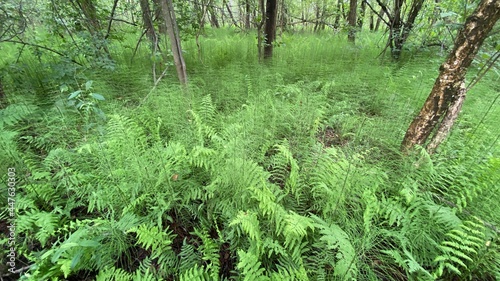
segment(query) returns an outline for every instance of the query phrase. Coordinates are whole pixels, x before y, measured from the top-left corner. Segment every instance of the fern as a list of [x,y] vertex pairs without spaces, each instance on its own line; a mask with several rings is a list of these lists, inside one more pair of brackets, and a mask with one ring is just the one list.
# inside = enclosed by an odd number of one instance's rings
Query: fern
[[145,249],[149,250],[153,253],[153,257],[155,257],[163,252],[167,250],[172,243],[173,238],[171,233],[167,233],[159,228],[158,226],[151,226],[147,224],[141,224],[140,226],[128,229],[128,233],[136,233],[137,237],[137,244],[141,245]]
[[468,265],[473,263],[477,256],[479,251],[485,243],[484,225],[476,219],[475,221],[465,221],[457,228],[452,230],[446,234],[447,238],[446,240],[442,241],[439,247],[441,251],[441,255],[437,256],[434,261],[438,266],[434,273],[434,277],[438,278],[442,277],[446,268],[451,274],[462,275],[464,271],[470,270]]
[[196,264],[194,267],[186,271],[180,276],[179,281],[201,281],[218,280],[216,279],[212,279],[209,275],[204,269],[199,267]]
[[330,225],[318,217],[313,215],[312,218],[315,221],[314,226],[319,229],[321,236],[316,247],[322,248],[323,247],[331,251],[337,251],[336,256],[336,260],[334,270],[334,276],[341,277],[342,279],[355,280],[357,277],[356,253],[354,248],[350,241],[349,237],[338,225]]
[[205,124],[211,127],[214,127],[216,123],[215,124],[216,113],[216,109],[213,103],[211,95],[205,95],[201,100],[199,109],[201,121]]
[[293,157],[292,153],[289,148],[286,140],[283,145],[276,145],[275,148],[279,153],[273,157],[272,164],[272,177],[276,179],[280,182],[282,182],[287,192],[291,192],[295,197],[297,201],[300,201],[300,195],[299,170],[299,166],[297,160]]
[[96,281],[122,281],[131,280],[133,276],[129,273],[120,268],[110,267],[109,268],[105,268],[100,271],[96,277]]
[[269,278],[264,275],[265,270],[261,267],[261,263],[258,258],[256,254],[250,250],[250,251],[246,252],[242,250],[238,250],[238,254],[239,260],[237,267],[240,271],[244,281],[265,280],[269,280]]
[[202,240],[202,244],[198,247],[198,251],[202,254],[202,260],[209,263],[206,266],[206,271],[209,273],[211,280],[219,280],[220,261],[219,250],[219,245],[210,238],[206,230],[199,230],[195,229],[194,233]]
[[180,260],[178,265],[178,269],[180,273],[183,273],[201,264],[201,258],[198,252],[196,251],[194,246],[186,242],[185,238],[181,247],[181,250],[178,256]]
[[255,241],[256,243],[260,243],[261,239],[261,233],[259,223],[259,221],[256,213],[249,211],[245,211],[247,212],[240,211],[237,216],[236,218],[231,221],[230,226],[235,225],[240,225],[241,229],[249,236],[251,240]]

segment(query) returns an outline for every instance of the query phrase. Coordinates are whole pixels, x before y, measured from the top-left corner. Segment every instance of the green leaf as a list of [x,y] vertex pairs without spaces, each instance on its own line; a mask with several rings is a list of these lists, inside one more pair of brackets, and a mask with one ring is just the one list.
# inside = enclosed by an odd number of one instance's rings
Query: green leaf
[[444,12],[439,15],[441,16],[439,17],[444,18],[452,16],[454,16],[458,15],[454,12],[448,11],[449,12]]
[[71,95],[67,98],[70,100],[73,99],[81,94],[82,91],[80,90],[78,90],[70,94]]
[[94,81],[90,80],[86,82],[85,85],[85,90],[88,91],[91,89],[93,82]]
[[60,91],[61,93],[65,92],[69,90],[69,87],[68,86],[64,84],[65,85],[61,85],[60,87]]
[[101,95],[96,93],[91,93],[90,96],[95,99],[103,101],[104,100],[106,99]]

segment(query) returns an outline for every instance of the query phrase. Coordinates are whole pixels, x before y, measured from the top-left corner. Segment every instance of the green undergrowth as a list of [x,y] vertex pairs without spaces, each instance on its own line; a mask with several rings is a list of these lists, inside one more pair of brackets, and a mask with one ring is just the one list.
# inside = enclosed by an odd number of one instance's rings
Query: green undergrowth
[[[430,156],[420,149],[412,156],[401,156],[398,148],[407,127],[430,91],[443,57],[409,51],[400,63],[379,57],[379,34],[361,34],[355,47],[347,43],[342,35],[283,34],[271,62],[258,64],[255,35],[226,30],[208,30],[200,39],[201,57],[193,39],[184,43],[190,85],[184,88],[175,83],[174,67],[168,64],[166,74],[153,90],[149,49],[144,43],[133,57],[136,37],[130,37],[110,48],[116,61],[111,69],[95,69],[90,66],[71,67],[50,56],[35,60],[27,52],[18,64],[4,58],[3,79],[11,104],[0,112],[2,171],[15,166],[17,178],[16,213],[16,242],[17,264],[32,265],[22,273],[21,280],[452,280],[494,280],[500,278],[498,231],[500,162],[495,125],[499,112],[493,105],[497,91],[494,74],[488,75],[470,94],[455,130],[436,155]],[[78,89],[85,108],[68,105],[68,97]],[[6,245],[1,252],[4,262],[9,251]],[[63,75],[49,65],[66,69]],[[1,220],[8,219],[8,212],[2,211]],[[1,241],[7,245],[6,231]],[[0,196],[7,203],[6,191]]]

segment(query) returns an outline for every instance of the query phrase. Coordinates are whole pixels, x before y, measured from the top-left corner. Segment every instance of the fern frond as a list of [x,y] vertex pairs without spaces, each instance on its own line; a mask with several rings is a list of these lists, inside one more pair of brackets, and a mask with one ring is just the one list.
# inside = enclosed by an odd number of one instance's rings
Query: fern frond
[[445,269],[448,269],[450,273],[460,275],[468,271],[470,265],[476,260],[478,253],[485,245],[485,241],[484,226],[476,218],[476,221],[465,221],[457,228],[452,230],[446,234],[447,240],[442,241],[439,247],[442,253],[433,260],[438,266],[433,275],[439,278],[443,276]]
[[314,226],[319,229],[319,233],[321,234],[320,241],[323,242],[316,247],[324,246],[328,249],[337,251],[336,255],[337,259],[334,270],[334,275],[340,277],[350,279],[356,279],[357,272],[356,259],[356,253],[347,233],[342,230],[339,226],[327,223],[319,217],[312,215],[312,219],[315,221]]
[[181,247],[181,251],[179,254],[179,262],[178,269],[180,273],[182,273],[201,264],[201,260],[200,256],[196,251],[194,246],[186,242],[185,238]]
[[240,211],[237,216],[236,218],[231,221],[230,226],[236,225],[240,225],[241,229],[250,237],[250,239],[256,242],[260,242],[261,240],[261,233],[259,223],[259,221],[255,212],[249,211],[243,212],[245,211]]
[[210,273],[211,280],[219,280],[220,260],[219,249],[219,245],[210,238],[206,230],[201,230],[195,229],[194,233],[202,240],[202,244],[198,247],[198,251],[202,254],[202,259],[207,262],[209,262],[206,267],[206,271]]
[[195,265],[195,266],[191,268],[186,271],[180,276],[179,281],[208,281],[215,280],[210,278],[209,274],[202,268]]
[[132,279],[132,275],[124,270],[120,268],[111,267],[107,267],[99,271],[98,275],[96,277],[96,281],[127,281]]
[[238,255],[239,261],[237,267],[240,271],[243,277],[243,281],[266,281],[270,279],[264,275],[265,270],[261,267],[261,263],[257,255],[253,251],[246,252],[242,250],[238,250]]
[[158,253],[164,250],[172,244],[172,234],[166,232],[162,230],[157,226],[152,226],[148,224],[141,224],[140,226],[132,228],[127,231],[130,233],[136,233],[137,237],[137,243],[146,249],[151,250],[154,255],[160,254]]

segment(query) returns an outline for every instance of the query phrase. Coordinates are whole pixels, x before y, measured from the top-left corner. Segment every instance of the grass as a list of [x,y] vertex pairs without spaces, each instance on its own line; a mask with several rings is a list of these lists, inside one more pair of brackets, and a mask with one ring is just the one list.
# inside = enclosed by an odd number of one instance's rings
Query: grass
[[[14,63],[14,46],[1,44],[10,55],[1,59],[4,87],[11,103],[28,105],[29,110],[0,123],[4,132],[0,144],[14,151],[3,155],[2,168],[15,165],[28,175],[19,181],[33,189],[50,190],[42,198],[28,191],[26,195],[36,207],[65,187],[64,196],[52,204],[71,198],[62,208],[71,215],[52,214],[72,220],[76,217],[111,219],[118,229],[143,233],[130,225],[120,223],[123,214],[142,217],[136,220],[163,220],[178,237],[171,241],[177,254],[186,254],[195,245],[206,271],[214,267],[218,258],[207,254],[210,243],[221,243],[230,257],[224,263],[251,259],[252,228],[274,246],[275,254],[261,257],[262,266],[272,269],[296,262],[290,257],[301,251],[290,252],[289,261],[274,257],[288,254],[281,244],[292,247],[290,226],[272,231],[281,209],[291,222],[295,213],[305,225],[314,213],[327,222],[321,225],[324,236],[305,228],[293,234],[311,243],[304,262],[309,274],[315,274],[314,267],[326,260],[338,259],[331,250],[348,253],[351,246],[355,249],[360,278],[373,279],[390,276],[418,279],[437,268],[437,262],[433,262],[447,233],[473,216],[479,217],[494,227],[500,224],[498,199],[499,152],[497,122],[500,116],[497,105],[498,77],[491,72],[470,92],[457,125],[437,155],[430,157],[424,153],[413,158],[400,156],[399,146],[407,127],[427,97],[444,58],[430,51],[406,50],[398,63],[378,54],[382,51],[381,34],[360,33],[356,45],[349,44],[343,34],[284,34],[278,41],[272,62],[258,63],[255,34],[226,29],[208,29],[200,39],[200,54],[193,38],[183,42],[189,85],[185,90],[178,84],[174,67],[168,64],[166,74],[154,90],[151,72],[151,58],[148,47],[142,43],[134,56],[137,35],[128,34],[122,42],[114,43],[110,49],[115,62],[114,69],[72,68],[60,62],[57,57],[45,56],[39,61],[26,52],[19,63]],[[94,81],[92,90],[107,98],[96,105],[108,115],[108,120],[84,119],[84,113],[64,106],[68,93],[60,94],[59,87],[66,83],[73,91],[88,80]],[[235,221],[245,219],[239,211],[255,215],[260,225],[236,227]],[[129,246],[119,230],[114,234],[120,242],[119,252],[126,252]],[[275,196],[274,212],[265,211],[266,196]],[[328,245],[319,243],[345,236],[349,238]],[[326,234],[335,224],[341,231],[330,237]],[[176,273],[195,274],[192,265]],[[153,176],[141,173],[150,169],[159,172]],[[22,216],[28,209],[28,201],[19,211]],[[140,266],[146,267],[148,260],[140,257]],[[140,252],[154,251],[145,247],[133,250]],[[244,276],[244,266],[233,264]],[[325,276],[333,265],[324,265]],[[49,258],[39,266],[51,266]],[[60,231],[68,236],[70,232],[62,226]],[[152,208],[136,207],[142,202]],[[53,234],[53,239],[66,239]],[[52,250],[60,246],[54,241]],[[36,107],[42,99],[45,105]]]

